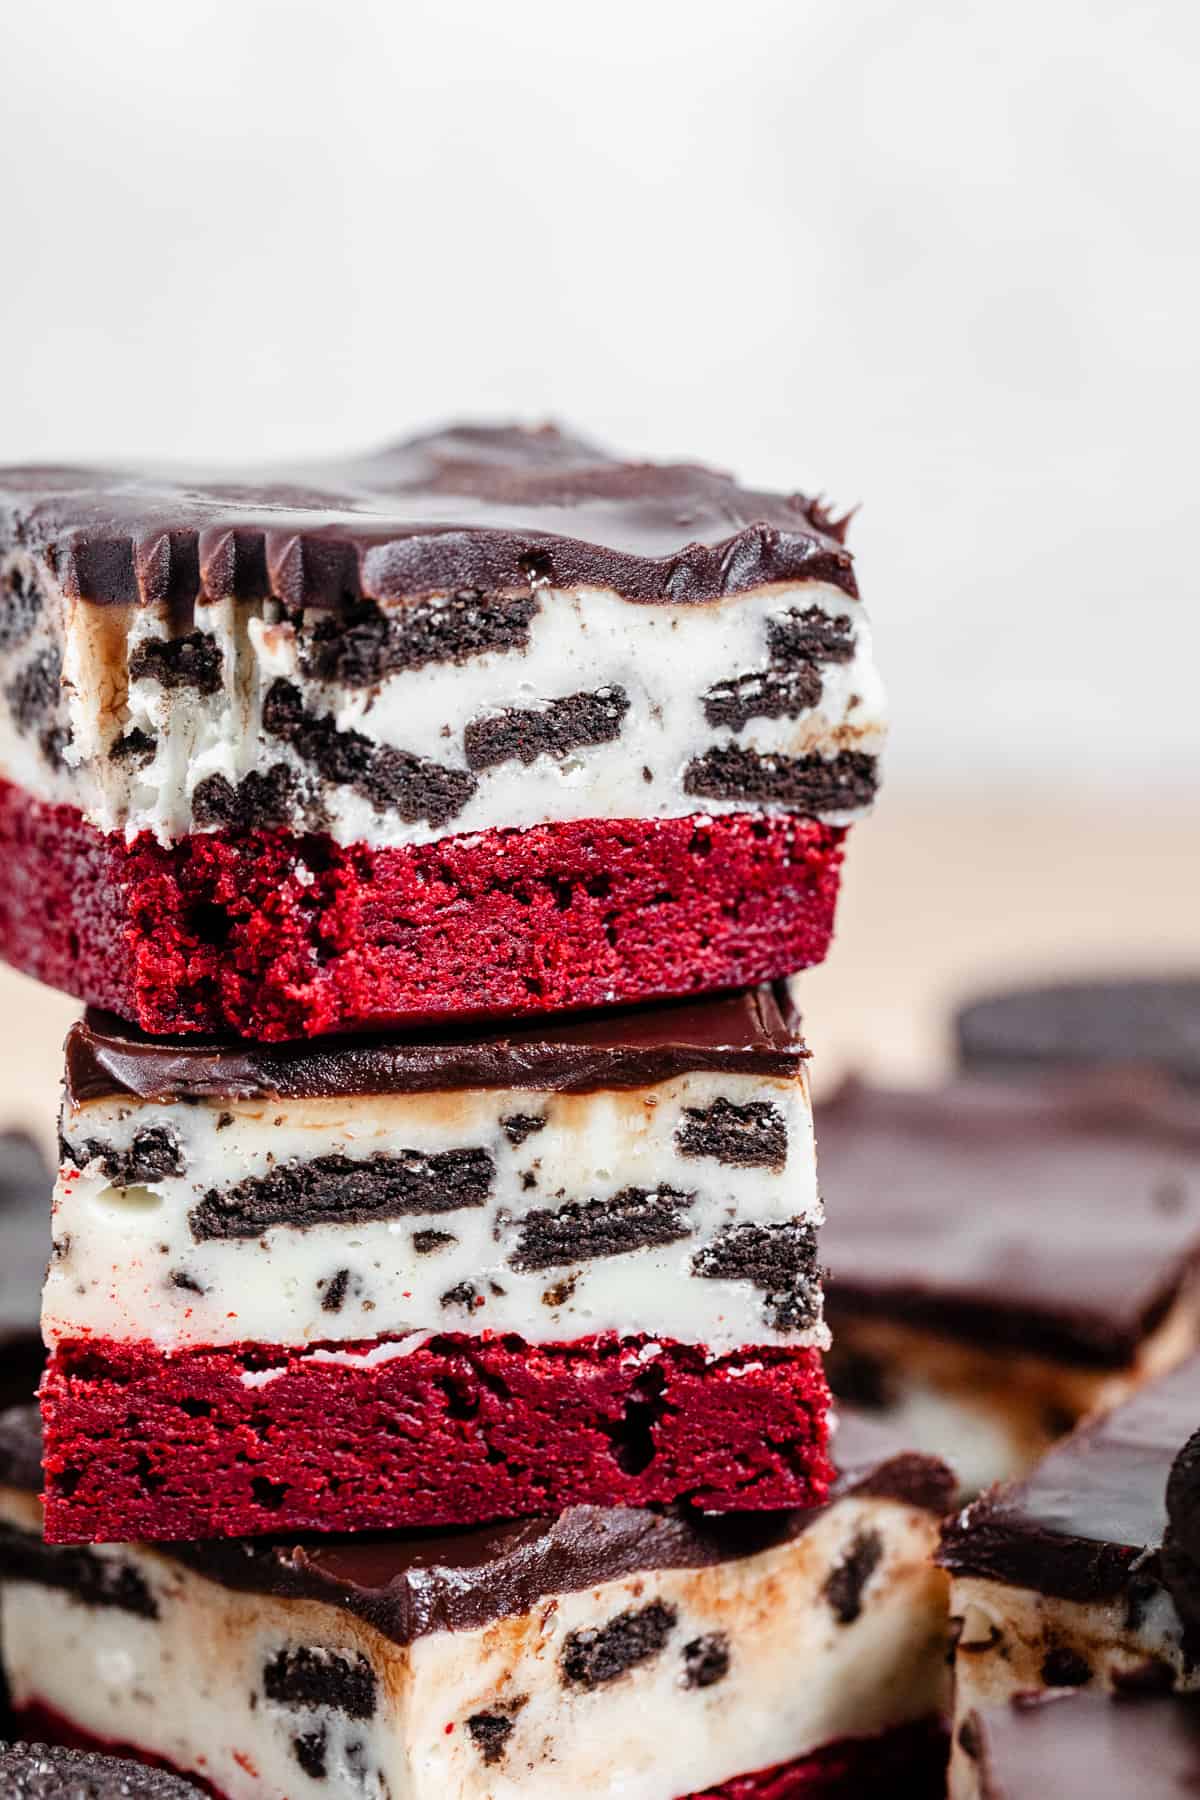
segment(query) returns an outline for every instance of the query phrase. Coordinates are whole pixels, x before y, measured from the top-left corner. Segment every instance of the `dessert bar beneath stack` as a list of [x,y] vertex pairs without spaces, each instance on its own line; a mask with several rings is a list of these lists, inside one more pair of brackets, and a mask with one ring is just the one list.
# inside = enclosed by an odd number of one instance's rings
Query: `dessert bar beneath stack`
[[1083,1425],[1022,1481],[986,1494],[944,1528],[940,1560],[952,1574],[951,1611],[956,1631],[956,1762],[972,1753],[971,1715],[1021,1694],[1080,1686],[1123,1693],[1200,1689],[1200,1438],[1194,1439],[1200,1417],[1200,1357],[1193,1357],[1170,1375],[1149,1385],[1106,1417]]
[[454,428],[339,464],[222,473],[44,468],[0,470],[0,950],[25,971],[159,1033],[222,1028],[273,1041],[378,1024],[577,1008],[734,987],[820,962],[829,943],[845,828],[872,803],[883,728],[882,699],[842,528],[804,497],[751,491],[704,467],[620,461],[551,429]]
[[202,1776],[229,1800],[312,1800],[342,1790],[395,1800],[560,1800],[564,1792],[639,1800],[702,1794],[729,1800],[940,1795],[945,1772],[946,1580],[932,1561],[940,1515],[954,1492],[951,1473],[936,1460],[904,1454],[880,1428],[848,1419],[838,1434],[839,1477],[828,1505],[800,1512],[720,1517],[591,1508],[466,1531],[267,1541],[59,1549],[41,1541],[36,1414],[30,1408],[0,1423],[0,1602],[6,1670],[23,1728],[113,1740]]
[[835,1394],[886,1413],[912,1444],[951,1456],[968,1492],[1023,1472],[1086,1413],[1111,1406],[1182,1359],[1200,1343],[1200,1101],[1143,1072],[1062,1078],[1036,1086],[960,1080],[936,1092],[888,1091],[851,1083],[818,1112],[821,1186],[830,1211],[821,1246],[828,1267],[827,1306],[833,1341],[828,1367]]
[[42,1323],[52,1355],[41,1395],[46,1427],[46,1526],[52,1540],[158,1538],[466,1522],[556,1509],[574,1502],[641,1504],[682,1499],[711,1510],[794,1507],[822,1500],[828,1479],[816,1172],[804,1050],[782,992],[764,988],[712,1000],[455,1038],[262,1047],[148,1040],[93,1015],[68,1037],[63,1149]]

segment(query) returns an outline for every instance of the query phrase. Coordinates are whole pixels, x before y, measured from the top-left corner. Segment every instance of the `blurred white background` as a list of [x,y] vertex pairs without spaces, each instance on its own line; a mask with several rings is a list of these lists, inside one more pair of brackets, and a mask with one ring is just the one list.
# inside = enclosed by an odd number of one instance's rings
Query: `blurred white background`
[[[944,1060],[946,1007],[960,994],[1010,977],[1195,961],[1200,867],[1200,598],[1195,420],[1200,416],[1200,256],[1198,250],[1200,7],[1124,0],[606,0],[103,0],[0,5],[0,143],[6,252],[0,291],[0,461],[149,456],[239,460],[360,448],[452,415],[558,417],[600,440],[644,454],[706,458],[759,483],[804,488],[862,508],[851,531],[893,701],[894,731],[882,807],[852,845],[836,955],[801,987],[821,1076],[852,1060],[906,1080]],[[0,1011],[26,1028],[0,1049],[0,1106],[49,1127],[68,1003],[0,971]]]
[[845,0],[608,0],[602,8],[536,0],[44,0],[0,9],[6,255],[0,291],[0,460],[149,455],[235,459],[364,446],[449,414],[561,416],[593,436],[640,452],[712,459],[757,482],[822,490],[840,505],[862,502],[852,536],[896,706],[891,780],[975,780],[1024,791],[1030,774],[1156,799],[1196,792],[1200,610],[1195,542],[1196,418],[1200,412],[1200,260],[1197,255],[1200,8],[1100,0],[904,5]]

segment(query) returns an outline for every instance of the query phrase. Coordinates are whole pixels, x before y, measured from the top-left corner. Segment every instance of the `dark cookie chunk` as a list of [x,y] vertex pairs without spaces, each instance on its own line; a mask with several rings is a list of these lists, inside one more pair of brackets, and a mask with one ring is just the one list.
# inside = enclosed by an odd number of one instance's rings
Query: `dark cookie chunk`
[[852,660],[855,652],[855,636],[853,624],[848,617],[829,614],[814,605],[803,610],[795,609],[767,621],[767,636],[772,667],[779,669],[798,667],[807,663],[843,663]]
[[0,579],[0,653],[17,648],[29,638],[42,612],[43,600],[39,585],[32,576],[13,566]]
[[327,1776],[327,1731],[322,1727],[315,1731],[297,1735],[292,1742],[293,1755],[301,1768],[311,1779],[322,1780]]
[[69,727],[64,725],[57,725],[46,728],[39,735],[39,746],[46,761],[52,768],[60,769],[66,766],[66,750],[71,741],[71,732]]
[[190,796],[194,823],[200,827],[223,826],[242,831],[287,824],[301,800],[301,785],[295,773],[283,763],[276,763],[263,772],[251,771],[235,785],[219,773],[210,774],[197,784]]
[[377,1706],[377,1683],[372,1665],[361,1652],[353,1656],[320,1646],[302,1646],[295,1649],[280,1649],[266,1664],[263,1671],[263,1689],[267,1698],[282,1705],[298,1709],[331,1708],[357,1721],[374,1717]]
[[57,1747],[19,1743],[0,1747],[0,1793],[4,1800],[199,1800],[199,1790],[183,1778],[163,1769],[152,1768],[121,1758]]
[[560,1663],[564,1682],[591,1690],[617,1678],[630,1669],[658,1655],[665,1646],[678,1621],[675,1607],[656,1601],[641,1609],[623,1612],[603,1627],[572,1631],[565,1640]]
[[752,1102],[739,1106],[719,1097],[709,1108],[685,1108],[682,1122],[676,1131],[676,1144],[680,1154],[689,1157],[711,1158],[731,1166],[782,1169],[786,1162],[788,1141],[786,1121],[778,1109],[769,1102]]
[[307,638],[300,626],[301,657],[305,673],[318,679],[351,687],[371,687],[393,672],[441,663],[461,663],[484,652],[522,649],[528,646],[530,624],[539,606],[533,594],[491,595],[467,591],[443,599],[422,601],[385,612],[374,600],[364,600],[339,617],[324,617]]
[[194,1293],[202,1296],[206,1291],[202,1284],[193,1276],[185,1270],[172,1270],[168,1278],[171,1286],[180,1290]]
[[146,678],[154,680],[167,689],[191,688],[204,695],[215,694],[222,686],[223,655],[212,635],[198,630],[176,638],[147,640],[138,645],[129,658],[129,677],[131,681]]
[[556,700],[542,710],[509,709],[497,716],[472,721],[464,732],[464,747],[468,765],[475,770],[489,768],[514,759],[530,766],[541,755],[563,756],[574,749],[616,741],[630,703],[624,689],[612,686],[592,693],[581,692]]
[[288,1225],[300,1228],[323,1223],[353,1224],[420,1213],[439,1213],[484,1205],[491,1188],[495,1167],[489,1154],[481,1149],[461,1149],[427,1155],[411,1150],[354,1160],[339,1153],[276,1165],[262,1176],[250,1177],[228,1190],[210,1190],[188,1217],[195,1239],[254,1237],[272,1226]]
[[878,783],[876,758],[861,752],[842,751],[829,760],[816,753],[795,757],[759,753],[740,746],[716,746],[690,763],[684,775],[684,792],[702,798],[737,801],[763,805],[781,805],[805,814],[850,810],[868,805],[873,800]]
[[688,1688],[707,1688],[724,1679],[730,1668],[731,1659],[728,1636],[722,1631],[702,1635],[686,1644],[683,1649],[684,1685]]
[[490,1766],[502,1761],[514,1728],[514,1716],[526,1703],[527,1696],[522,1696],[501,1709],[473,1714],[466,1721],[468,1733],[486,1765]]
[[420,1255],[427,1255],[458,1242],[454,1234],[434,1229],[421,1229],[413,1234],[412,1241],[415,1252]]
[[864,1590],[882,1559],[885,1547],[877,1530],[861,1529],[856,1532],[848,1550],[826,1579],[822,1592],[838,1623],[844,1626],[852,1624],[862,1615]]
[[138,1129],[127,1149],[120,1149],[96,1139],[87,1139],[77,1150],[62,1139],[63,1152],[81,1170],[94,1160],[98,1160],[105,1175],[113,1184],[123,1187],[151,1183],[185,1173],[185,1161],[181,1147],[171,1131],[166,1127],[154,1126]]
[[629,1187],[609,1199],[569,1203],[556,1210],[534,1212],[521,1222],[517,1249],[509,1261],[519,1271],[533,1271],[670,1243],[690,1236],[690,1226],[683,1213],[696,1197],[667,1188],[648,1190]]
[[1090,1682],[1092,1673],[1090,1665],[1084,1657],[1067,1645],[1052,1645],[1044,1654],[1040,1670],[1042,1681],[1047,1687],[1058,1688],[1083,1686]]
[[519,1113],[502,1118],[500,1122],[507,1138],[514,1147],[520,1146],[528,1137],[542,1130],[547,1122],[545,1116]]
[[341,1268],[332,1277],[318,1281],[317,1288],[322,1292],[321,1309],[329,1313],[337,1313],[343,1306],[350,1286],[351,1274],[349,1268]]
[[91,1549],[79,1546],[61,1547],[47,1545],[38,1537],[0,1522],[0,1576],[7,1580],[22,1581],[66,1592],[82,1606],[117,1609],[153,1621],[159,1617],[159,1608],[142,1574],[135,1567],[112,1556],[104,1556]]
[[56,712],[61,700],[62,659],[58,648],[51,646],[40,651],[14,675],[5,688],[4,693],[15,722],[22,731],[29,732],[43,724],[47,716]]
[[138,727],[134,727],[111,745],[107,755],[110,762],[137,769],[146,766],[156,754],[157,740],[153,735]]
[[441,1295],[440,1304],[446,1308],[461,1307],[471,1311],[480,1303],[480,1296],[476,1287],[468,1281],[462,1281]]
[[810,1327],[820,1317],[820,1275],[815,1232],[812,1225],[800,1219],[770,1224],[742,1223],[728,1225],[713,1242],[701,1248],[692,1259],[692,1273],[702,1278],[745,1280],[766,1293],[765,1314],[768,1323],[781,1333]]
[[424,820],[436,827],[444,825],[461,811],[476,790],[476,780],[468,771],[453,769],[374,742],[360,732],[339,730],[332,718],[306,711],[299,689],[281,677],[274,681],[264,701],[262,720],[265,732],[285,742],[329,784],[351,786],[363,793],[378,810],[393,810],[406,823]]
[[1185,1624],[1185,1634],[1190,1647],[1200,1651],[1200,1430],[1196,1430],[1187,1440],[1174,1458],[1166,1486],[1167,1525],[1161,1553],[1163,1579]]
[[764,670],[750,672],[715,685],[703,695],[704,715],[709,724],[739,731],[753,718],[794,718],[816,706],[822,697],[822,680],[818,670],[810,665],[789,671]]

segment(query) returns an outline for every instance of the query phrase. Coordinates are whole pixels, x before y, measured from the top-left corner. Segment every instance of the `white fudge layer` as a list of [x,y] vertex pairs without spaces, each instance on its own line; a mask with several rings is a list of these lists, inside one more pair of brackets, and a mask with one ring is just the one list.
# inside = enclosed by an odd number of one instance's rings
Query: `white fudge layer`
[[[821,1216],[807,1081],[704,1071],[642,1089],[570,1095],[511,1090],[154,1106],[108,1098],[63,1114],[63,1137],[69,1149],[54,1196],[52,1258],[44,1293],[43,1326],[48,1343],[92,1335],[171,1348],[256,1342],[292,1346],[442,1331],[514,1331],[530,1342],[560,1342],[612,1331],[703,1343],[716,1355],[750,1344],[824,1345],[816,1262],[807,1282],[812,1304],[807,1318],[790,1318],[777,1290],[746,1276],[703,1273],[735,1234],[760,1227],[789,1241],[809,1238]],[[204,1236],[214,1205],[241,1187],[333,1156],[370,1168],[372,1158],[419,1159],[472,1152],[487,1184],[482,1203],[439,1210],[434,1176],[429,1209],[359,1222],[276,1223],[245,1236]],[[739,1166],[681,1148],[691,1119],[723,1104],[758,1107],[786,1151],[781,1166]],[[674,1240],[584,1256],[568,1212],[578,1202],[587,1210],[586,1232],[613,1207],[653,1227],[664,1214],[678,1222]],[[180,1172],[130,1180],[129,1159],[146,1158],[146,1132]],[[550,1249],[537,1231],[552,1214]]]
[[[605,589],[538,590],[525,644],[386,674],[370,686],[351,686],[306,675],[303,641],[325,614],[285,619],[277,601],[197,604],[193,629],[211,638],[220,659],[219,685],[211,694],[128,670],[140,647],[169,638],[172,626],[162,609],[93,606],[66,598],[45,568],[11,555],[0,568],[18,567],[39,585],[45,604],[29,636],[0,650],[0,694],[8,695],[40,656],[62,660],[64,745],[57,757],[44,747],[47,720],[0,703],[0,773],[44,801],[72,803],[104,831],[152,832],[164,843],[215,824],[203,809],[197,820],[192,796],[213,775],[231,784],[284,767],[307,792],[288,804],[286,824],[377,847],[425,843],[446,835],[590,818],[663,818],[754,809],[746,799],[697,796],[684,785],[689,766],[709,751],[731,746],[767,757],[835,756],[842,751],[879,752],[884,734],[884,703],[862,604],[822,582],[768,587],[705,605],[634,604]],[[410,818],[351,784],[314,779],[313,764],[264,727],[263,699],[280,678],[298,689],[307,712],[367,741],[472,778],[445,819]],[[742,678],[741,697],[771,670],[768,624],[810,611],[852,626],[850,659],[815,662],[820,697],[787,717],[751,716],[738,725],[711,723],[704,697]],[[538,713],[576,694],[613,696],[613,739],[470,769],[466,728],[512,711]],[[132,735],[147,753],[130,758],[113,749]],[[863,808],[822,811],[832,823],[848,822]]]
[[1073,1655],[1090,1670],[1089,1691],[1114,1691],[1125,1680],[1144,1677],[1148,1662],[1166,1666],[1178,1691],[1200,1691],[1200,1670],[1184,1655],[1182,1623],[1170,1594],[1161,1584],[1148,1579],[1144,1598],[1131,1610],[1124,1599],[1083,1603],[976,1577],[958,1576],[951,1583],[950,1619],[958,1640],[954,1666],[955,1732],[951,1769],[951,1794],[957,1798],[976,1792],[977,1768],[958,1744],[958,1729],[974,1708],[1006,1702],[1016,1695],[1047,1688],[1047,1656]]
[[[6,1669],[15,1705],[47,1704],[89,1733],[133,1743],[209,1780],[232,1800],[326,1800],[330,1793],[359,1793],[371,1800],[561,1800],[564,1792],[606,1800],[668,1800],[811,1752],[827,1743],[908,1723],[939,1711],[945,1697],[945,1578],[929,1564],[937,1526],[931,1515],[896,1501],[852,1497],[836,1502],[796,1540],[761,1554],[699,1570],[651,1571],[543,1600],[531,1612],[474,1630],[434,1633],[402,1648],[336,1607],[231,1592],[144,1548],[109,1546],[70,1553],[133,1566],[157,1603],[157,1619],[82,1604],[69,1593],[23,1581],[4,1582],[1,1618]],[[353,1718],[327,1705],[286,1706],[265,1693],[264,1670],[279,1654],[306,1651],[354,1664],[361,1655],[375,1678],[372,1716]],[[575,1637],[651,1607],[662,1609],[661,1643],[623,1671],[588,1687],[567,1673]],[[866,1539],[879,1551],[855,1619],[841,1623],[827,1584]],[[0,1494],[0,1515],[36,1532],[36,1503],[24,1494]],[[487,1760],[479,1718],[511,1721],[498,1754]],[[717,1652],[705,1682],[694,1679],[699,1646]],[[319,1753],[327,1773],[318,1779],[304,1769]]]

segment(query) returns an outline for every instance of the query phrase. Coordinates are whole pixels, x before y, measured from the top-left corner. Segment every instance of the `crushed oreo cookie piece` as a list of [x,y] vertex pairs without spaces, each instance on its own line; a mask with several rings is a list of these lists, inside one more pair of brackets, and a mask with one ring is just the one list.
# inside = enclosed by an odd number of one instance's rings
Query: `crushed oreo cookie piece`
[[538,609],[538,599],[530,593],[494,594],[466,591],[443,598],[417,601],[386,610],[373,600],[362,600],[337,617],[324,616],[308,634],[301,619],[297,624],[303,671],[318,680],[358,688],[374,686],[390,674],[437,664],[460,664],[483,653],[527,648],[530,624]]
[[712,1632],[693,1639],[683,1648],[684,1684],[687,1688],[702,1689],[713,1685],[725,1678],[729,1671],[731,1660],[728,1635],[723,1632]]
[[645,1607],[620,1613],[606,1626],[572,1631],[566,1638],[560,1660],[563,1679],[566,1684],[590,1690],[615,1680],[632,1668],[651,1659],[661,1653],[677,1623],[677,1609],[660,1601],[655,1601]]
[[171,1130],[164,1126],[148,1126],[138,1129],[127,1148],[121,1149],[97,1139],[87,1139],[76,1149],[65,1138],[60,1141],[65,1158],[70,1160],[76,1168],[82,1169],[97,1160],[108,1180],[119,1187],[147,1184],[182,1175],[186,1165],[182,1148]]
[[406,1150],[358,1159],[335,1153],[306,1160],[278,1164],[261,1176],[249,1177],[228,1190],[210,1190],[188,1216],[194,1239],[255,1237],[273,1226],[305,1227],[325,1223],[353,1224],[420,1213],[439,1213],[485,1205],[495,1173],[492,1157],[483,1149],[460,1149],[430,1154]]
[[808,1221],[793,1220],[768,1224],[742,1222],[726,1226],[716,1239],[696,1252],[692,1260],[692,1273],[704,1279],[746,1280],[766,1295],[764,1310],[768,1323],[781,1332],[805,1329],[819,1320],[821,1301],[816,1231]]
[[33,574],[16,566],[10,566],[0,578],[0,652],[7,652],[17,648],[30,637],[43,610],[43,598],[39,584]]
[[782,1169],[786,1162],[788,1141],[787,1126],[783,1114],[771,1102],[755,1101],[739,1106],[720,1096],[707,1108],[684,1107],[682,1120],[676,1132],[676,1144],[680,1154],[688,1157],[709,1158],[731,1166]]
[[871,804],[878,785],[876,757],[857,751],[841,751],[830,759],[815,753],[796,757],[756,752],[739,745],[715,746],[690,763],[684,775],[684,792],[702,798],[739,801],[765,805],[777,804],[806,814],[853,810]]
[[198,782],[191,795],[192,814],[196,825],[202,828],[221,826],[241,831],[288,824],[302,800],[301,784],[295,772],[282,763],[276,763],[264,771],[250,771],[235,784],[219,773],[213,773]]
[[862,1615],[864,1590],[881,1561],[884,1553],[883,1541],[879,1533],[871,1528],[860,1528],[855,1534],[847,1551],[827,1577],[822,1590],[823,1595],[839,1625],[846,1626],[852,1624]]
[[616,686],[590,693],[580,692],[554,701],[541,710],[509,709],[495,716],[471,721],[464,733],[464,749],[469,768],[480,771],[515,759],[528,766],[543,755],[562,757],[574,749],[590,747],[617,740],[630,701],[624,689]]
[[609,1199],[570,1202],[558,1209],[532,1212],[521,1221],[517,1248],[510,1259],[512,1267],[522,1272],[539,1270],[674,1242],[689,1236],[692,1230],[684,1213],[696,1197],[666,1187],[652,1190],[628,1187]]
[[22,731],[30,733],[58,709],[61,699],[62,657],[57,646],[50,646],[40,651],[11,678],[3,691],[15,722]]
[[131,681],[150,678],[166,689],[192,688],[202,695],[214,695],[222,686],[223,664],[222,652],[212,634],[196,630],[186,635],[168,639],[148,639],[139,644],[129,658],[129,677]]
[[83,1607],[117,1609],[148,1620],[158,1620],[159,1606],[140,1570],[112,1555],[103,1555],[85,1546],[51,1546],[37,1537],[0,1522],[0,1575],[4,1580],[25,1582],[66,1592]]
[[519,1147],[530,1136],[544,1129],[547,1121],[545,1116],[517,1113],[500,1119],[500,1123],[509,1142],[515,1147]]
[[321,1646],[303,1646],[293,1649],[279,1649],[263,1668],[263,1689],[267,1699],[294,1709],[331,1708],[357,1721],[372,1718],[377,1710],[377,1680],[370,1662],[360,1651],[353,1655]]

